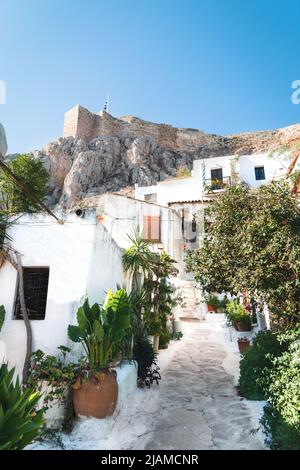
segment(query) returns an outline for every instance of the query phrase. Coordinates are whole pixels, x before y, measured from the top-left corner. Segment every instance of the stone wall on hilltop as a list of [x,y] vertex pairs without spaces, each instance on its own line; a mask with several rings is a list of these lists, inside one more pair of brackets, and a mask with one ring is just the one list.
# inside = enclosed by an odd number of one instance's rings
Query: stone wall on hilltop
[[270,151],[300,142],[300,124],[272,131],[252,132],[226,136],[215,135],[189,129],[178,129],[171,126],[150,123],[130,116],[117,119],[106,113],[96,115],[79,106],[70,111],[65,121],[64,137],[47,145],[43,150],[34,152],[35,158],[42,159],[50,174],[50,186],[48,202],[52,206],[59,203],[63,207],[71,207],[86,198],[131,187],[136,183],[140,185],[150,185],[167,178],[176,176],[176,170],[183,166],[191,168],[195,159],[227,155],[242,155]]

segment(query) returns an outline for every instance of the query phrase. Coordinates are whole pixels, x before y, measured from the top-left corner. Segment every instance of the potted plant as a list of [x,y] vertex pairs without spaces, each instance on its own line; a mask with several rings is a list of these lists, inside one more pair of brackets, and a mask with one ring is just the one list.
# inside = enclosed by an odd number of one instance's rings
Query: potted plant
[[207,294],[204,298],[208,308],[208,312],[220,313],[224,313],[226,306],[229,303],[225,295],[225,297],[221,299],[216,295],[211,294]]
[[159,349],[167,349],[170,342],[172,338],[172,336],[168,330],[166,329],[160,333],[159,340]]
[[69,338],[74,342],[82,344],[86,355],[86,365],[79,375],[73,387],[73,401],[76,415],[91,416],[101,419],[112,415],[116,407],[118,394],[117,373],[109,367],[110,363],[118,354],[121,348],[121,343],[130,327],[131,319],[131,306],[125,290],[121,289],[116,292],[109,291],[104,306],[100,307],[97,303],[90,307],[87,299],[77,313],[77,319],[78,325],[69,325],[68,330]]
[[229,323],[238,331],[251,331],[251,317],[248,310],[236,300],[233,300],[226,305],[225,314]]
[[205,301],[207,305],[207,309],[211,314],[211,312],[215,313],[216,311],[216,303],[217,297],[210,294],[207,294],[205,297]]
[[246,337],[240,337],[237,339],[239,351],[243,355],[250,346],[250,340]]

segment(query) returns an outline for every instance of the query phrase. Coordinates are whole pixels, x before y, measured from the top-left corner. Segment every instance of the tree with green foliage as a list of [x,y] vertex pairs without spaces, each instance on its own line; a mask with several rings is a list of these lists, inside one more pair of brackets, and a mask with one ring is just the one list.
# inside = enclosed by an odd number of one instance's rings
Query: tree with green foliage
[[226,292],[236,294],[246,291],[252,296],[268,304],[274,320],[281,326],[286,326],[297,322],[300,318],[300,209],[298,199],[290,192],[290,183],[286,181],[274,181],[255,189],[251,189],[241,186],[235,186],[226,190],[211,206],[206,214],[206,231],[202,245],[199,249],[187,254],[187,269],[195,272],[196,278],[208,292]]
[[[20,179],[29,189],[32,194],[41,201],[44,200],[47,190],[49,176],[47,170],[45,169],[41,160],[35,159],[30,155],[23,154],[10,161],[7,165],[14,175]],[[2,170],[0,170],[0,197],[2,209],[3,212],[10,215],[25,212],[33,212],[39,209],[33,199],[13,180]]]

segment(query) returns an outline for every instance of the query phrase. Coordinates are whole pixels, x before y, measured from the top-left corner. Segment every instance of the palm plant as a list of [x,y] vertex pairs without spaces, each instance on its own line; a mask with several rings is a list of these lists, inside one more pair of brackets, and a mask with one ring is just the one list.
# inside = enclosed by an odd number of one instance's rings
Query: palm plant
[[155,255],[150,249],[150,245],[147,241],[143,240],[142,232],[138,229],[133,232],[133,235],[128,235],[128,239],[131,241],[132,245],[127,249],[125,251],[122,258],[124,270],[132,274],[133,276],[133,288],[136,290],[140,289],[139,276],[140,271],[145,274],[151,270]]

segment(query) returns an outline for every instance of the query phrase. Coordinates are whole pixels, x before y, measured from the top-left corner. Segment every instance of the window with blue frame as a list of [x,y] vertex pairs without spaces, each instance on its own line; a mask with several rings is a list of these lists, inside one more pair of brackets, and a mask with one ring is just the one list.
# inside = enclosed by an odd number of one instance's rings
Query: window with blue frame
[[265,180],[265,171],[264,166],[258,166],[260,167],[255,167],[255,179],[258,180]]

